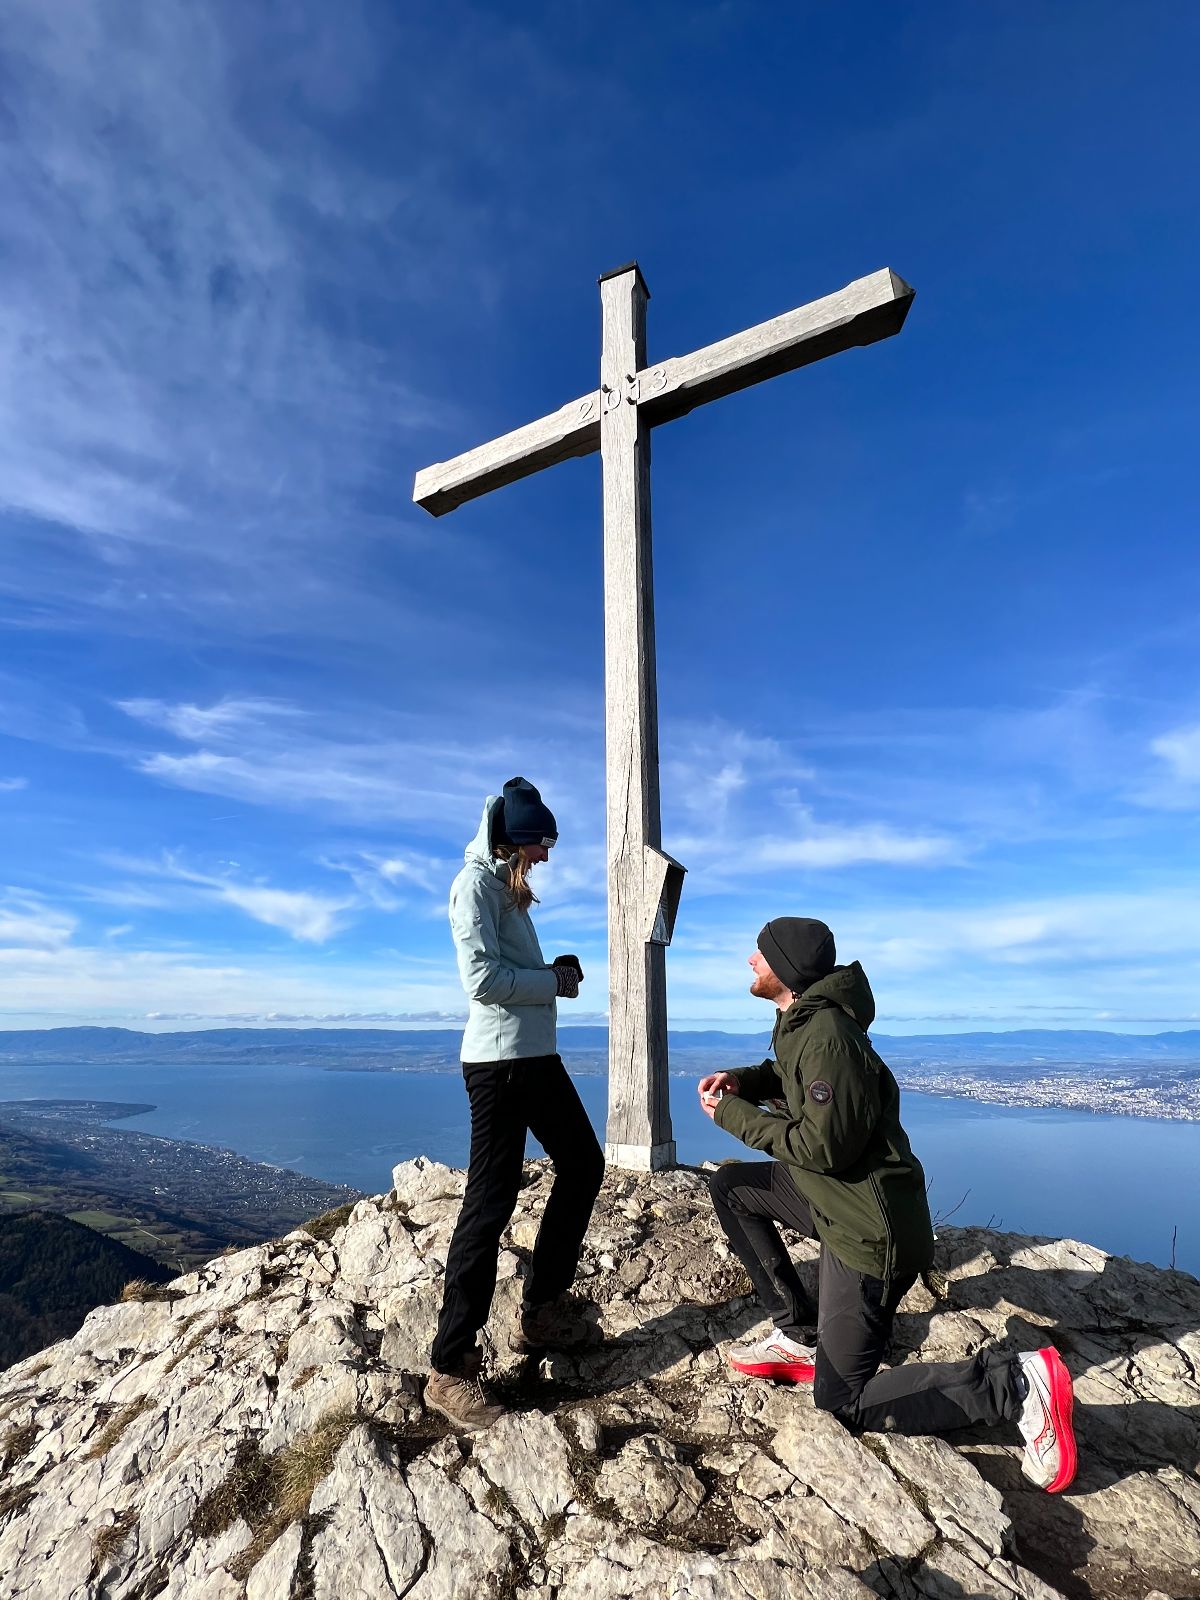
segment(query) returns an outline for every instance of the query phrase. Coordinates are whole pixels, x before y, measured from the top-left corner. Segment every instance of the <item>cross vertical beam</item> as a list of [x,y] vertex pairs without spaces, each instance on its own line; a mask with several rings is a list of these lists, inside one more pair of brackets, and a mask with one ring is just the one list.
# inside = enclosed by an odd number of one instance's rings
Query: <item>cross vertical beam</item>
[[665,948],[647,937],[648,868],[658,853],[661,841],[650,495],[650,427],[638,405],[637,375],[645,366],[647,287],[635,263],[601,277],[602,330],[600,442],[603,476],[606,724],[606,768],[610,994],[609,1091],[606,1156],[615,1166],[660,1169],[676,1163],[668,1095]]

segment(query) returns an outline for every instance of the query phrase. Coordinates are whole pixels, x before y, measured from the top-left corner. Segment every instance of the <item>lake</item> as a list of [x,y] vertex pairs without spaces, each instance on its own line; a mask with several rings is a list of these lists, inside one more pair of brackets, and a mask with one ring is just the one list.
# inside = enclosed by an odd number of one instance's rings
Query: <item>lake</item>
[[[1200,1123],[1004,1107],[904,1091],[904,1123],[930,1180],[931,1207],[956,1223],[987,1223],[1013,1231],[1073,1237],[1142,1260],[1168,1265],[1177,1226],[1176,1263],[1200,1276],[1200,1187],[1197,1183]],[[352,1073],[295,1065],[38,1065],[0,1065],[0,1098],[90,1098],[154,1103],[156,1110],[116,1125],[231,1148],[243,1155],[376,1193],[388,1188],[393,1163],[420,1153],[461,1166],[469,1148],[466,1093],[457,1072]],[[745,1148],[712,1124],[699,1110],[691,1076],[671,1078],[674,1128],[681,1161],[737,1157]],[[607,1085],[601,1076],[579,1076],[575,1080],[594,1125],[602,1136]]]

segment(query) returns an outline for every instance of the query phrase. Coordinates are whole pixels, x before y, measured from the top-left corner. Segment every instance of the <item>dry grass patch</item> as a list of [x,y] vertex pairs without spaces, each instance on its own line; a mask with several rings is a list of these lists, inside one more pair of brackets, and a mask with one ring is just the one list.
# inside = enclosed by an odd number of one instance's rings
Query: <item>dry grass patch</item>
[[243,1582],[255,1564],[288,1527],[306,1516],[314,1489],[329,1472],[339,1448],[360,1419],[348,1408],[329,1413],[312,1431],[270,1455],[263,1455],[256,1440],[245,1440],[238,1446],[229,1476],[198,1506],[190,1529],[197,1538],[215,1538],[239,1518],[247,1523],[253,1534],[252,1542],[228,1564],[229,1572]]
[[337,1231],[347,1222],[356,1202],[348,1202],[341,1206],[301,1224],[302,1229],[311,1236],[323,1242],[328,1242]]
[[191,1531],[197,1539],[216,1538],[238,1519],[244,1520],[253,1529],[266,1523],[271,1514],[273,1497],[271,1458],[262,1454],[256,1439],[247,1439],[238,1444],[230,1471],[222,1483],[201,1501],[192,1519]]
[[0,1472],[6,1473],[26,1455],[38,1437],[39,1429],[34,1422],[30,1421],[24,1424],[11,1428],[6,1434],[0,1448]]
[[172,1288],[167,1285],[154,1283],[144,1279],[134,1279],[125,1284],[120,1295],[121,1302],[175,1301],[183,1297],[182,1291]]
[[93,1540],[92,1555],[92,1579],[100,1577],[111,1564],[114,1557],[137,1521],[137,1513],[131,1508],[116,1514],[112,1523],[98,1531]]
[[34,1497],[32,1489],[26,1486],[0,1490],[0,1523],[4,1522],[7,1518],[24,1510]]
[[127,1429],[136,1419],[153,1406],[152,1398],[144,1395],[116,1411],[107,1421],[84,1459],[88,1460],[95,1459],[107,1453],[119,1440]]

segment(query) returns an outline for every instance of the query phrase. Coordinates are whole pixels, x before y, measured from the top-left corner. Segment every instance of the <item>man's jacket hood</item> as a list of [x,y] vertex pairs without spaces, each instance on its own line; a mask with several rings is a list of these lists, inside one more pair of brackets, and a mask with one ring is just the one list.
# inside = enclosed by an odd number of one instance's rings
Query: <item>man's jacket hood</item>
[[781,1016],[781,1032],[803,1025],[819,1010],[832,1005],[838,1007],[866,1033],[875,1019],[876,1009],[870,984],[860,963],[856,961],[844,966],[840,966],[805,990]]

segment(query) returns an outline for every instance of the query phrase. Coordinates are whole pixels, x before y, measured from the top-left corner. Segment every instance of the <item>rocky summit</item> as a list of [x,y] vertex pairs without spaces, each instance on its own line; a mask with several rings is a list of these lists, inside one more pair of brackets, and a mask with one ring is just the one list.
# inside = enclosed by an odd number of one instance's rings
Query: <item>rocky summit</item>
[[[423,1376],[464,1175],[421,1158],[396,1168],[394,1191],[325,1217],[277,1242],[216,1258],[202,1270],[91,1313],[78,1334],[0,1375],[0,1596],[7,1600],[326,1600],[556,1597],[560,1600],[867,1600],[871,1595],[942,1600],[1200,1596],[1200,1282],[1075,1243],[944,1228],[936,1275],[906,1298],[892,1360],[961,1359],[992,1339],[1014,1350],[1057,1344],[1076,1379],[1080,1472],[1070,1493],[1050,1498],[1021,1478],[1016,1429],[932,1439],[850,1434],[799,1391],[739,1377],[725,1366],[722,1347],[757,1325],[747,1280],[717,1232],[702,1171],[608,1175],[588,1239],[580,1286],[595,1302],[597,1342],[576,1358],[513,1356],[506,1338],[550,1178],[544,1163],[532,1163],[502,1254],[486,1353],[494,1388],[510,1412],[489,1431],[461,1440],[422,1405]],[[815,1289],[814,1245],[793,1241],[810,1289]]]

